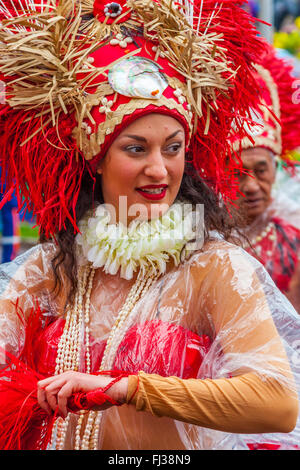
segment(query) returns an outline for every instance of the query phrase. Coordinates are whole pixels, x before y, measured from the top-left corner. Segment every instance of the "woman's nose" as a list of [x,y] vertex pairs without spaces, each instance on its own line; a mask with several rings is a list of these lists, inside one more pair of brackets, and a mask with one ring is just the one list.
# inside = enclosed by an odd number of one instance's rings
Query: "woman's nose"
[[168,172],[166,168],[165,163],[163,156],[160,151],[156,151],[147,156],[147,163],[146,167],[144,171],[146,176],[153,178],[157,180],[160,180],[167,176]]

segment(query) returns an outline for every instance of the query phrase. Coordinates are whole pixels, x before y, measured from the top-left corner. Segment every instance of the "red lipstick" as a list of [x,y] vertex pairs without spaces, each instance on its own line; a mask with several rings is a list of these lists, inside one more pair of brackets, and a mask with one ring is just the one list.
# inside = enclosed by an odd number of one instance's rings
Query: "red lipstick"
[[[149,200],[160,200],[164,198],[165,197],[168,185],[162,184],[164,185],[146,185],[142,187],[136,189],[143,197]],[[149,192],[152,190],[157,190],[157,192]]]

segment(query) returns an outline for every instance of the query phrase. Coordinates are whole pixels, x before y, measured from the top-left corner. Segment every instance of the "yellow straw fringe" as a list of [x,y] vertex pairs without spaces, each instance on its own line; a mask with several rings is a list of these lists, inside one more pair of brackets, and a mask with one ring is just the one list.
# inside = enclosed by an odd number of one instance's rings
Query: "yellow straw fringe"
[[[111,24],[101,23],[95,18],[86,19],[93,11],[93,0],[62,0],[56,6],[56,0],[44,0],[42,12],[34,11],[34,4],[28,0],[27,7],[19,17],[10,18],[9,14],[0,27],[0,71],[11,77],[11,81],[7,83],[9,94],[8,104],[13,107],[36,111],[36,116],[46,116],[44,122],[51,118],[53,126],[58,127],[58,115],[74,112],[78,125],[75,137],[80,148],[84,147],[81,126],[84,119],[90,116],[88,91],[92,81],[100,74],[105,74],[105,69],[95,67],[87,61],[88,56],[96,50],[109,42],[110,38],[121,30],[122,25],[117,23],[122,15]],[[156,43],[174,69],[186,78],[186,97],[191,106],[195,119],[202,116],[203,105],[207,105],[207,119],[205,133],[209,128],[209,111],[216,99],[216,88],[222,93],[226,92],[228,84],[224,77],[225,72],[231,76],[235,73],[225,61],[225,55],[221,45],[222,35],[210,33],[208,24],[204,33],[196,31],[182,12],[175,8],[170,0],[162,0],[158,3],[148,0],[128,0],[127,5],[131,10],[131,17],[126,23],[126,28],[134,32],[143,24],[143,35]],[[82,81],[77,78],[79,71],[88,74]],[[138,51],[125,55],[129,57]],[[99,103],[103,94],[99,93]]]

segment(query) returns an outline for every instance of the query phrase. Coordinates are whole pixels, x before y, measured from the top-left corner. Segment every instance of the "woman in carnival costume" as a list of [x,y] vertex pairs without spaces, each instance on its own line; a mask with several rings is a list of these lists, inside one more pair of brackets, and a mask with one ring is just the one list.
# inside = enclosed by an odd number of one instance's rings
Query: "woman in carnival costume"
[[[294,336],[300,337],[296,313],[270,280],[263,268],[240,248],[227,242],[233,223],[219,202],[234,199],[237,188],[234,171],[242,165],[233,157],[228,165],[228,134],[234,120],[242,138],[245,132],[241,117],[247,117],[251,98],[246,90],[255,86],[249,66],[261,44],[248,16],[235,1],[188,3],[142,0],[113,3],[88,1],[39,2],[0,2],[2,16],[0,69],[7,88],[7,103],[1,108],[1,162],[7,175],[7,199],[15,187],[18,196],[37,217],[42,243],[2,271],[1,338],[3,370],[0,391],[0,447],[7,449],[247,449],[247,433],[279,433],[283,444],[297,441],[298,388],[299,374],[293,358],[292,336],[279,336],[273,320],[291,318]],[[199,203],[204,205],[204,218],[200,217]],[[125,199],[129,210],[121,210]]]

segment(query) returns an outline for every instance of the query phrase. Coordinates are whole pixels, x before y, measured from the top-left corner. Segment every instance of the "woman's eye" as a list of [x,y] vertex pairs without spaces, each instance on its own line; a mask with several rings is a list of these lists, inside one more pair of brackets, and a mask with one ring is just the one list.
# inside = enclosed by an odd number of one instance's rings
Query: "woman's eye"
[[182,148],[182,144],[181,143],[177,143],[175,144],[171,144],[171,145],[167,147],[166,151],[169,153],[176,153]]
[[141,153],[145,151],[145,149],[141,146],[134,145],[130,145],[125,148],[125,151],[132,153]]

